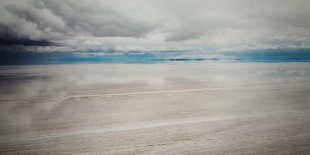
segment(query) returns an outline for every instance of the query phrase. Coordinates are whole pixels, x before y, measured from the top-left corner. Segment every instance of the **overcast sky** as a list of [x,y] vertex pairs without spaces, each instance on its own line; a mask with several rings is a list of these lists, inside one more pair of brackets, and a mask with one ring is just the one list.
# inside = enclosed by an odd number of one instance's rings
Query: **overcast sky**
[[89,52],[93,51],[100,52],[123,52],[138,51],[143,52],[178,51],[212,52],[247,51],[270,49],[276,50],[291,49],[310,49],[310,0],[198,0],[93,0],[0,0],[0,51],[14,51],[19,50],[37,52]]

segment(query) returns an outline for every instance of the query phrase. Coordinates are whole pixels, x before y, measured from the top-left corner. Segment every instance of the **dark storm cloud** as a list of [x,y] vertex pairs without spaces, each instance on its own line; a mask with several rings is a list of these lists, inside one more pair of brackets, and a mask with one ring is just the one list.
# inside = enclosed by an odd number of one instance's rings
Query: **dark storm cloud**
[[79,36],[110,37],[125,37],[142,38],[156,27],[157,23],[154,23],[150,20],[146,20],[145,16],[152,17],[152,15],[147,15],[139,11],[135,11],[135,4],[131,10],[125,10],[120,7],[121,3],[111,5],[106,1],[96,1],[58,0],[49,1],[47,0],[34,0],[24,4],[9,4],[2,6],[11,22],[2,20],[0,24],[0,39],[4,40],[5,44],[38,45],[47,45],[61,39],[62,40]]
[[[40,24],[38,23],[44,23],[44,21],[42,22],[42,19],[47,17],[42,16],[42,13],[38,12],[33,12],[30,7],[22,4],[8,4],[0,8],[0,12],[2,15],[0,18],[0,45],[21,45],[30,46],[34,45],[43,46],[57,45],[57,43],[53,41],[58,38],[53,35],[49,35],[51,34],[46,33],[40,29]],[[34,15],[42,17],[40,18],[35,18]]]
[[43,40],[44,41],[35,41],[28,39],[14,38],[12,39],[0,39],[0,45],[17,45],[32,46],[34,45],[39,46],[49,46],[58,45],[51,42]]
[[0,45],[18,45],[31,46],[35,45],[42,46],[47,46],[56,45],[56,44],[47,40],[34,40],[30,39],[25,36],[24,36],[17,31],[19,31],[18,28],[19,26],[14,27],[13,25],[9,26],[0,26]]
[[[137,16],[136,18],[127,13],[135,14],[134,10],[131,12],[123,12],[122,8],[116,6],[102,6],[108,4],[107,2],[99,1],[92,1],[84,2],[86,1],[66,0],[68,1],[57,0],[53,1],[43,0],[41,1],[35,1],[35,3],[40,2],[41,6],[51,11],[54,15],[59,16],[70,29],[72,31],[76,33],[81,33],[87,35],[98,37],[113,37],[117,36],[128,37],[143,37],[154,28],[155,25],[142,20]],[[99,4],[103,2],[103,5]],[[99,5],[93,5],[98,3]],[[139,15],[145,16],[141,14]]]

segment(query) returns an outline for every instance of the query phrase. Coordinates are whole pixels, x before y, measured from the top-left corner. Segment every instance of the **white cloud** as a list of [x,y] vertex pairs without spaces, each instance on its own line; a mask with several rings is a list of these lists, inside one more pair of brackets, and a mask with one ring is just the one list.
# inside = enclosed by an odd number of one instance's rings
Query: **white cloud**
[[304,48],[310,48],[310,45],[305,43],[300,44],[302,45],[297,45],[291,44],[287,46],[287,48],[298,49],[299,48],[303,49]]
[[219,52],[235,51],[239,51],[254,50],[260,50],[273,49],[277,49],[282,48],[278,45],[274,45],[268,44],[257,43],[259,44],[249,45],[241,45],[229,48],[222,48],[215,50]]
[[102,45],[102,43],[98,41],[94,41],[86,40],[87,41],[83,42],[83,44],[88,45]]
[[305,41],[309,41],[310,39],[310,38],[308,35],[307,37],[294,35],[290,36],[282,35],[277,35],[270,37],[266,40],[283,40],[294,41],[298,41],[300,42]]

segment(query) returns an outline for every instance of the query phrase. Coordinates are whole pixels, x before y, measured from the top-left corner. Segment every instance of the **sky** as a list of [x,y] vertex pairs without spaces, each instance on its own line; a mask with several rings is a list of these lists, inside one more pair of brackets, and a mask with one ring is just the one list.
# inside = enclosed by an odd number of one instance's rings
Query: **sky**
[[75,56],[105,57],[133,57],[143,59],[147,57],[158,58],[209,58],[218,57],[224,59],[235,59],[239,58],[250,59],[285,59],[289,57],[310,58],[310,0],[304,0],[200,0],[190,0],[186,1],[174,0],[87,0],[1,0],[0,5],[0,50],[1,60],[21,59],[30,55],[49,59]]

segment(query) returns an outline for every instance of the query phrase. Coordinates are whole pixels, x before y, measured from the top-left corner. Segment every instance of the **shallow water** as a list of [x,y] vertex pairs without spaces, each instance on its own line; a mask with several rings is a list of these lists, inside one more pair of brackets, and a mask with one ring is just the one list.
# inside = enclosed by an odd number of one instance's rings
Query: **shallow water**
[[0,114],[1,118],[0,135],[0,152],[4,154],[47,154],[51,153],[70,154],[82,153],[121,154],[253,154],[308,154],[310,150],[310,126],[309,122],[310,114],[310,65],[306,62],[281,62],[277,63],[249,62],[182,62],[159,64],[86,64],[7,66],[0,66]]

